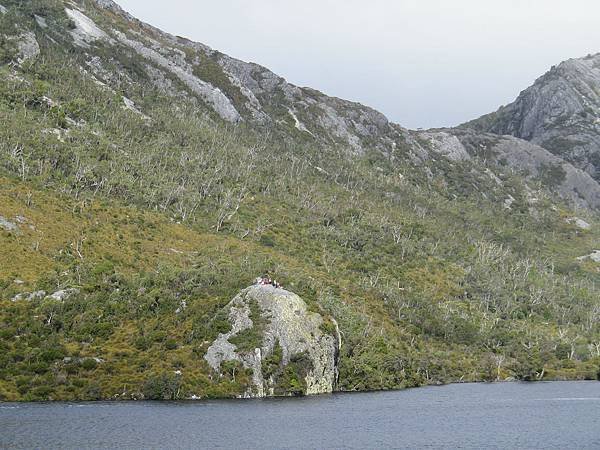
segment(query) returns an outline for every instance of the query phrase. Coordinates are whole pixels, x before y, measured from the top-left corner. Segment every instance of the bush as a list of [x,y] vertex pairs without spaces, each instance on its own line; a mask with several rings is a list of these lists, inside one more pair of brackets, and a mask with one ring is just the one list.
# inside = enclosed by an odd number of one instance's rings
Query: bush
[[306,377],[313,368],[311,359],[305,352],[292,356],[289,363],[284,367],[282,372],[276,380],[275,393],[279,395],[291,395],[295,396],[304,395],[306,392]]
[[174,400],[178,398],[181,385],[181,380],[179,376],[164,373],[159,375],[153,376],[146,380],[143,386],[143,392],[144,398],[151,400]]
[[165,341],[164,345],[167,350],[174,350],[178,348],[178,345],[176,340],[172,338],[170,338]]
[[96,360],[92,358],[87,358],[82,361],[81,366],[83,369],[89,371],[94,370],[97,368],[98,364]]
[[85,400],[95,401],[97,400],[101,400],[102,398],[102,390],[100,386],[99,385],[94,383],[87,386],[85,390]]

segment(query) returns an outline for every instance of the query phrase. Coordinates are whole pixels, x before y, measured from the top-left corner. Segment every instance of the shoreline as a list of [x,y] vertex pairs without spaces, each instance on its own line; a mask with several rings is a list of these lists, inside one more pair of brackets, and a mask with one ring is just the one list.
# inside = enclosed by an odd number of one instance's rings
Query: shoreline
[[22,404],[39,405],[49,405],[58,404],[69,405],[120,404],[130,403],[153,404],[184,404],[188,405],[200,403],[225,401],[230,402],[261,401],[295,399],[304,399],[321,398],[342,395],[353,395],[373,393],[380,393],[399,392],[429,388],[441,388],[453,385],[482,384],[489,385],[513,383],[518,384],[566,383],[600,383],[600,379],[595,380],[589,379],[557,379],[535,380],[521,380],[514,379],[510,380],[486,381],[463,381],[435,384],[429,384],[397,389],[380,389],[353,391],[336,391],[329,393],[293,396],[237,397],[217,397],[191,398],[172,400],[123,399],[114,399],[114,398],[95,400],[54,400],[32,401],[0,401],[0,408],[7,405],[18,405]]

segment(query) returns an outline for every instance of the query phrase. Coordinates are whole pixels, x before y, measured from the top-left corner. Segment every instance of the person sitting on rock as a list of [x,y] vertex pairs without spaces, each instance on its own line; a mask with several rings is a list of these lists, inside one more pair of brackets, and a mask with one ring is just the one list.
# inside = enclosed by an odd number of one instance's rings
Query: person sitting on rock
[[275,280],[271,279],[270,277],[264,276],[262,277],[257,277],[255,281],[256,286],[257,285],[266,286],[272,286],[276,288],[281,289],[282,285]]

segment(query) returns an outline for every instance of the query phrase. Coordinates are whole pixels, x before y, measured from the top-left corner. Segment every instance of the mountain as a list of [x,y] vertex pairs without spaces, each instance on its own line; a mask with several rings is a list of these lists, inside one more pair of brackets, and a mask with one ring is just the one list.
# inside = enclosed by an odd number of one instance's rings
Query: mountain
[[[447,382],[507,379],[595,379],[600,369],[599,272],[598,257],[600,187],[591,174],[566,157],[532,142],[472,125],[450,129],[416,131],[405,129],[371,108],[291,84],[262,66],[233,59],[204,45],[163,32],[134,18],[110,0],[0,0],[0,341],[0,400],[42,400],[230,397],[267,394],[290,395],[345,390],[389,389]],[[252,283],[262,275],[278,280],[285,288],[267,296]]]
[[[458,148],[462,148],[461,154],[468,154],[471,158],[475,158],[489,170],[502,171],[507,169],[518,172],[525,180],[532,184],[538,183],[574,206],[597,210],[600,206],[600,193],[598,189],[598,182],[587,173],[575,167],[570,163],[539,146],[526,141],[506,135],[500,135],[459,128],[447,131],[456,138],[452,151],[456,152]],[[425,136],[432,136],[428,132]]]
[[505,134],[524,139],[540,146],[588,173],[597,180],[600,180],[600,83],[600,53],[577,59],[571,59],[553,67],[530,87],[523,91],[515,101],[493,113],[482,117],[465,125],[477,130],[483,130],[498,134]]

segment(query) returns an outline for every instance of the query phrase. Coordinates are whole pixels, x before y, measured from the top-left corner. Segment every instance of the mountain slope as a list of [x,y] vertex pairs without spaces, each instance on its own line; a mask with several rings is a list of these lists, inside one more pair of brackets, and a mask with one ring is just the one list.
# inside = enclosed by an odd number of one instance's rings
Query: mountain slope
[[[530,186],[544,187],[573,205],[579,207],[596,210],[600,208],[600,193],[597,182],[587,173],[574,167],[574,166],[543,148],[523,140],[506,135],[501,136],[491,133],[479,132],[460,128],[445,131],[448,136],[454,136],[456,140],[450,143],[450,155],[458,153],[478,162],[489,170],[500,173],[507,171],[516,172],[529,183],[526,187],[529,197],[533,198]],[[438,151],[444,152],[449,143],[439,139],[440,134],[433,134],[426,132],[418,135],[426,136]]]
[[[458,380],[596,378],[600,366],[599,265],[593,256],[600,236],[597,183],[583,172],[537,146],[521,140],[465,130],[408,131],[372,109],[292,85],[262,67],[237,61],[201,45],[161,32],[132,18],[111,1],[0,0],[0,171],[0,398],[14,400],[238,396],[250,390],[252,373],[233,363],[215,371],[204,359],[212,343],[231,330],[228,304],[259,275],[268,274],[307,302],[309,312],[321,315],[327,335],[335,318],[341,335],[339,390],[387,389]],[[242,360],[257,349],[275,350],[250,331],[234,338]],[[284,367],[269,357],[270,372],[298,381],[306,367]],[[292,394],[302,383],[288,383]]]
[[[85,29],[86,16],[78,15],[80,22],[75,21],[76,29],[72,34],[81,36],[79,46],[85,47],[87,38],[113,47],[130,49],[143,59],[143,70],[156,87],[174,95],[198,94],[225,122],[248,122],[281,129],[286,133],[293,131],[303,137],[331,143],[343,143],[359,153],[364,143],[370,139],[380,139],[388,134],[395,135],[394,126],[381,114],[362,105],[326,96],[315,90],[296,87],[263,67],[233,59],[204,45],[170,35],[136,20],[113,3],[105,0],[97,5],[114,13],[120,20],[109,25],[106,31],[101,30],[91,37]],[[93,70],[100,77],[102,60],[98,60]],[[131,35],[131,28],[138,28],[142,32]],[[168,79],[174,77],[181,83],[174,84]],[[393,145],[391,139],[386,144]]]
[[532,85],[521,93],[515,102],[493,113],[466,124],[467,127],[499,134],[508,134],[524,139],[541,146],[590,174],[596,181],[600,179],[600,53],[582,58],[569,60],[555,66]]
[[[164,95],[187,100],[202,108],[212,117],[228,123],[242,124],[261,134],[266,133],[290,146],[309,145],[359,155],[375,151],[392,160],[409,158],[417,164],[424,165],[431,157],[431,149],[420,145],[414,134],[389,121],[380,113],[362,105],[327,96],[317,91],[292,85],[263,67],[233,59],[203,45],[170,35],[136,20],[111,1],[91,2],[89,8],[83,12],[73,7],[65,8],[68,30],[58,15],[52,27],[52,18],[39,22],[39,15],[33,13],[33,30],[50,40],[49,44],[60,42],[78,61],[85,76],[111,90],[125,92],[124,105],[145,116],[131,99],[143,101],[144,92],[150,85]],[[543,185],[567,199],[585,207],[597,208],[600,186],[568,166],[566,171],[575,174],[566,180],[582,180],[582,184],[555,182]],[[39,46],[31,30],[20,38],[21,53]],[[538,167],[548,160],[545,150],[539,149]],[[523,169],[517,165],[511,168],[517,171]],[[55,11],[60,11],[60,6],[54,5]]]

